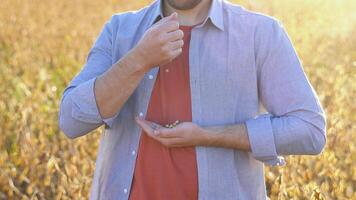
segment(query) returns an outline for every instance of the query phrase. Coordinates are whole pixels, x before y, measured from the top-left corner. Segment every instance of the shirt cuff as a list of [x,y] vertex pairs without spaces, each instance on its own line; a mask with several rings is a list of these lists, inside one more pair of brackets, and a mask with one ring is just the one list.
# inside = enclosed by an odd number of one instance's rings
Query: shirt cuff
[[276,148],[273,131],[271,121],[271,114],[268,113],[260,115],[255,118],[247,120],[245,123],[247,130],[251,148],[254,158],[265,163],[265,164],[273,166],[280,166],[285,165],[285,161],[283,157],[277,155]]
[[103,119],[100,114],[98,108],[95,96],[94,90],[94,86],[96,78],[96,77],[93,78],[81,84],[74,88],[70,96],[72,104],[73,102],[72,117],[80,121],[88,123],[105,123],[105,128],[112,128],[113,123],[115,118],[117,117],[118,113],[114,116],[110,118]]
[[114,114],[116,115],[110,118],[102,119],[105,125],[106,130],[107,129],[111,129],[117,116],[118,116],[118,112],[117,114]]

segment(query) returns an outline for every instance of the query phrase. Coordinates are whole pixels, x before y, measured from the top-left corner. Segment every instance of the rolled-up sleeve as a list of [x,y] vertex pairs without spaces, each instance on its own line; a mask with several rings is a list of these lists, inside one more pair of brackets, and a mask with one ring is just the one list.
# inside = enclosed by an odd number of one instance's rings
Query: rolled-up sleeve
[[68,98],[70,98],[70,102],[72,103],[72,117],[76,119],[81,121],[95,124],[95,123],[99,124],[99,123],[103,122],[110,127],[112,126],[112,122],[113,120],[116,116],[109,118],[106,119],[102,118],[99,112],[97,104],[95,95],[94,88],[96,77],[93,78],[81,84],[75,88],[73,90],[71,94]]
[[113,17],[105,25],[96,40],[88,55],[86,63],[79,73],[74,77],[70,83],[65,89],[62,96],[59,113],[59,125],[61,130],[70,138],[75,138],[86,134],[103,124],[107,127],[111,128],[115,119],[119,113],[118,111],[115,116],[105,119],[100,115],[95,96],[95,92],[94,89],[96,78],[110,68],[112,64],[112,35]]
[[320,153],[324,148],[326,141],[326,116],[315,91],[307,78],[300,61],[290,39],[281,23],[273,18],[268,21],[260,25],[256,32],[255,37],[256,45],[255,49],[256,55],[256,64],[258,79],[258,89],[261,102],[266,109],[268,113],[262,114],[245,122],[247,129],[253,156],[257,159],[270,165],[285,165],[283,155],[315,155]]

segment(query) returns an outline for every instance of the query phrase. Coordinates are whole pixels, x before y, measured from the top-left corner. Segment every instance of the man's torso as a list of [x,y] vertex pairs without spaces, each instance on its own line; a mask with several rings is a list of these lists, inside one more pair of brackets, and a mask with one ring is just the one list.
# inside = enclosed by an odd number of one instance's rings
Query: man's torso
[[[239,6],[224,1],[214,0],[214,15],[201,26],[194,27],[191,32],[191,36],[189,56],[189,81],[191,92],[192,121],[202,126],[231,124],[242,122],[257,115],[261,112],[258,96],[257,82],[259,70],[255,64],[256,42],[261,38],[255,38],[256,34],[263,26],[268,27],[273,23],[274,19],[266,16],[248,11]],[[135,124],[134,117],[138,115],[146,116],[150,98],[158,72],[157,66],[146,73],[139,85],[120,111],[113,128],[106,128],[101,138],[91,194],[91,199],[128,199],[131,187],[141,131],[139,127]],[[195,146],[198,172],[199,192],[199,199],[266,199],[266,193],[264,179],[263,164],[253,158],[249,152],[230,149]],[[130,50],[137,43],[154,19],[158,6],[157,2],[136,12],[130,12],[114,15],[110,22],[112,34],[112,63],[116,62]]]

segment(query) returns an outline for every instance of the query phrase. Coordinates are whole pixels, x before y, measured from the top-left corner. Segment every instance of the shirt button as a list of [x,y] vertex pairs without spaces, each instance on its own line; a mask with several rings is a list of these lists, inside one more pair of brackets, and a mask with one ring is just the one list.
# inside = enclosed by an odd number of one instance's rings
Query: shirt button
[[143,115],[142,111],[141,113],[140,111],[139,116],[142,117]]
[[148,79],[153,79],[153,75],[150,74],[148,77],[150,78]]
[[136,151],[134,150],[131,152],[133,156],[134,154],[135,156]]
[[125,194],[129,191],[125,188],[123,191]]

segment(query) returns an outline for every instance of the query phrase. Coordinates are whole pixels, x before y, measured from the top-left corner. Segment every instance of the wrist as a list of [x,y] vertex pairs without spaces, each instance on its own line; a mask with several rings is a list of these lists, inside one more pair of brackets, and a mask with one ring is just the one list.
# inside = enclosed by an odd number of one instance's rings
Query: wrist
[[147,59],[142,51],[142,50],[137,47],[135,47],[129,52],[130,56],[129,57],[133,60],[141,71],[145,71],[149,70],[150,66],[150,65],[147,61]]
[[207,146],[212,146],[214,144],[215,138],[215,134],[212,133],[208,128],[202,127],[201,126],[200,131],[201,138],[199,143],[201,143],[198,145]]

